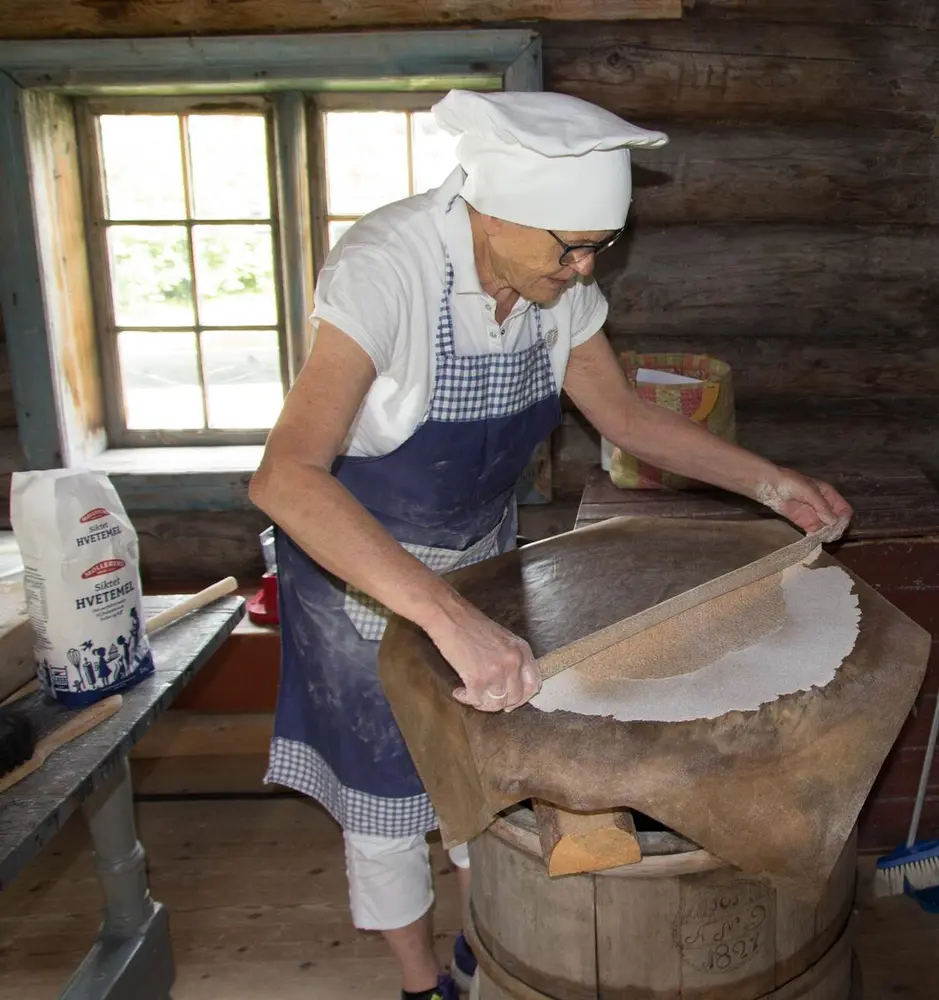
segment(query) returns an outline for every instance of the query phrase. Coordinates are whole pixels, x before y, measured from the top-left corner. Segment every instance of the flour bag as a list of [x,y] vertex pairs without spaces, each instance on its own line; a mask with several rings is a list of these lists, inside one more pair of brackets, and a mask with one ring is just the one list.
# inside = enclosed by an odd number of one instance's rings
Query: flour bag
[[153,662],[142,614],[137,535],[113,486],[106,476],[84,469],[14,472],[11,489],[11,522],[25,567],[24,582],[28,613],[35,633],[34,652],[40,682],[48,694],[67,706],[83,706],[127,688],[153,673]]

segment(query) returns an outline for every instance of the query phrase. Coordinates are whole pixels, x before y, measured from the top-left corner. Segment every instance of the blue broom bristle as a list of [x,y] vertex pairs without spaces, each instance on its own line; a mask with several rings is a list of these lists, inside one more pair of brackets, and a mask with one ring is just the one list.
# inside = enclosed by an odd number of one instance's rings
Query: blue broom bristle
[[907,882],[915,889],[919,890],[939,886],[939,854],[925,857],[905,867],[906,877]]
[[915,844],[910,848],[900,847],[878,860],[875,876],[875,894],[879,896],[903,894],[907,884],[916,889],[923,889],[939,885],[939,839]]
[[939,839],[914,844],[910,849],[904,846],[899,848],[879,859],[877,864],[878,868],[887,868],[909,863],[928,858],[934,857],[939,858]]

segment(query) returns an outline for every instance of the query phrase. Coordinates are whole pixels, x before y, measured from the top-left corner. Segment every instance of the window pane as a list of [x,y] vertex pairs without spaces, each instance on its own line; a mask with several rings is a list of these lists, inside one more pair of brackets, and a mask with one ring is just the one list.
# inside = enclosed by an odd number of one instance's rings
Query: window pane
[[325,115],[327,185],[328,191],[328,212],[332,215],[361,215],[394,201],[407,197],[409,193],[407,154],[407,115],[402,112],[332,112]]
[[270,217],[270,193],[268,175],[266,120],[262,115],[200,114],[189,116],[188,125],[195,219],[245,219]]
[[116,325],[121,326],[187,326],[194,322],[192,302],[192,284],[185,227],[176,226],[158,226],[111,226],[108,231],[108,240]]
[[280,366],[280,353],[276,331],[207,331],[202,334],[203,367],[206,379],[209,426],[213,428],[270,428],[275,421],[284,402]]
[[412,115],[412,150],[414,177],[414,193],[420,193],[440,185],[457,165],[455,150],[457,138],[441,130],[437,124],[431,112],[417,112]]
[[199,323],[207,326],[244,325],[275,325],[277,318],[271,227],[266,225],[251,226],[233,225],[224,226],[198,225],[193,227],[193,241],[199,304]]
[[354,224],[352,221],[333,221],[328,224],[329,248],[331,249]]
[[146,332],[122,331],[118,336],[118,349],[127,423],[128,429],[198,429],[204,426],[195,336],[194,332]]
[[106,200],[107,217],[114,220],[185,219],[186,213],[178,116],[172,115],[136,115],[103,115],[99,117]]

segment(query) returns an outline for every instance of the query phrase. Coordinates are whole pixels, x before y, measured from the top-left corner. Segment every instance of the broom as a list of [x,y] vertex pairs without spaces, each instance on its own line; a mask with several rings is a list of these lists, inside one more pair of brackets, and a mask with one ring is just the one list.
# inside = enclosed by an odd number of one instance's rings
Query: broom
[[935,708],[910,829],[906,843],[878,860],[875,874],[874,891],[878,897],[900,895],[909,890],[922,890],[939,886],[939,840],[915,842],[922,813],[939,731],[939,696]]

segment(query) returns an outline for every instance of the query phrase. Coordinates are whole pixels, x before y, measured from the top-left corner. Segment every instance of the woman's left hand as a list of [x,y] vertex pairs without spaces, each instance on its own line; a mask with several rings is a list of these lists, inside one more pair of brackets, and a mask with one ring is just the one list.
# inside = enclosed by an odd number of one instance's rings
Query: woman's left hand
[[826,482],[808,477],[790,469],[780,468],[774,482],[761,483],[756,492],[757,500],[788,519],[807,533],[824,531],[824,541],[830,542],[839,539],[847,527],[853,513],[852,508],[836,489]]

